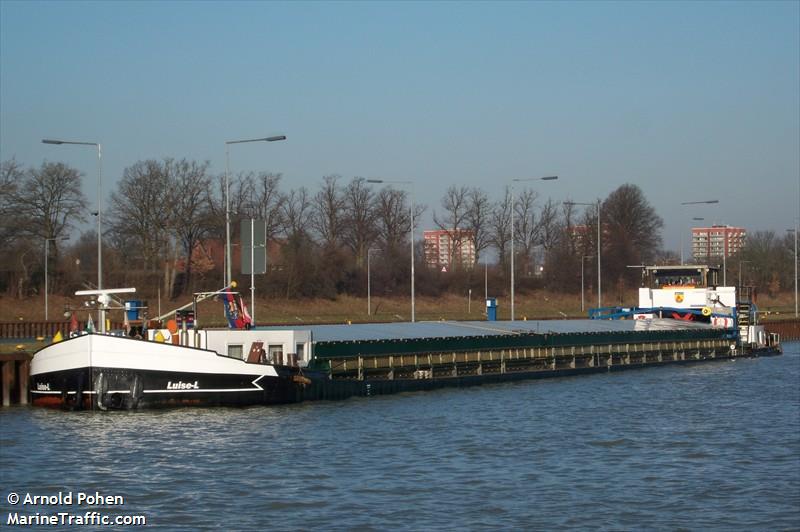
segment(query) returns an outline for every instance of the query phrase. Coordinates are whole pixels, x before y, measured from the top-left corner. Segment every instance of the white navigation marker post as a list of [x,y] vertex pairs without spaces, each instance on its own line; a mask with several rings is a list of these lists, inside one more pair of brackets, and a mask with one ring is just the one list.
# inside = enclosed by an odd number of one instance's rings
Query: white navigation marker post
[[241,221],[241,229],[242,258],[241,271],[243,275],[250,274],[251,310],[252,326],[255,326],[256,319],[255,308],[255,274],[262,275],[266,273],[266,220],[259,220],[252,219]]

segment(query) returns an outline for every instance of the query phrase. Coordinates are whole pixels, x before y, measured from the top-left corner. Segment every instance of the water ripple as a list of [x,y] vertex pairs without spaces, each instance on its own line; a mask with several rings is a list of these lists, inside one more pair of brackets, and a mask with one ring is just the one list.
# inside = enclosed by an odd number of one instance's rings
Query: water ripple
[[110,513],[145,513],[153,525],[179,530],[422,530],[574,529],[629,530],[751,530],[800,529],[800,344],[792,343],[782,357],[518,383],[276,407],[192,409],[128,413],[67,413],[15,407],[0,412],[0,483],[9,491],[47,495],[67,490],[125,496],[125,507],[105,509]]

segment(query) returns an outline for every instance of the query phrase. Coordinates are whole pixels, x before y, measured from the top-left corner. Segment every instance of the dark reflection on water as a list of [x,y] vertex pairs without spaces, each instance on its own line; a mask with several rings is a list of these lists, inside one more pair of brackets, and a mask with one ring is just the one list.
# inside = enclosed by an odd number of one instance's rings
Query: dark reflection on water
[[[0,412],[0,476],[2,520],[4,525],[9,508],[5,496],[11,491],[44,495],[82,491],[125,496],[125,507],[104,509],[107,513],[146,514],[150,524],[172,529],[366,529],[551,529],[555,528],[771,530],[800,528],[800,343],[791,343],[782,357],[710,364],[352,400],[242,409],[191,409],[130,413],[66,413],[16,407]],[[66,508],[16,508],[29,513],[62,511]]]

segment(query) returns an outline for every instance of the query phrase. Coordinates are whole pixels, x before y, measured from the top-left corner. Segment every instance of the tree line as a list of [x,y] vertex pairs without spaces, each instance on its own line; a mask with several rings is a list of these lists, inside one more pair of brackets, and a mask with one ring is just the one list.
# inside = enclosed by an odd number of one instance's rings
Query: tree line
[[[259,294],[282,298],[335,297],[340,294],[365,295],[369,253],[373,295],[402,296],[409,291],[412,215],[409,191],[389,185],[371,183],[361,177],[324,176],[315,188],[285,188],[281,174],[266,172],[242,172],[229,177],[232,242],[239,246],[239,219],[264,220],[269,247],[268,272],[256,279]],[[504,189],[497,199],[478,187],[450,186],[431,212],[435,227],[448,233],[452,243],[447,272],[426,263],[419,222],[429,207],[421,202],[414,202],[416,289],[420,296],[482,290],[485,278],[491,286],[490,295],[504,296],[509,287],[511,239],[514,234],[515,269],[518,291],[541,288],[576,293],[583,282],[589,292],[596,290],[597,208],[542,198],[534,188]],[[222,288],[221,250],[226,228],[225,175],[212,175],[209,162],[167,158],[142,160],[126,168],[108,198],[103,198],[103,265],[105,286],[135,286],[149,294],[157,289],[173,298],[196,291]],[[6,249],[0,258],[0,291],[18,298],[43,292],[45,263],[49,272],[50,292],[67,294],[90,286],[96,275],[97,233],[93,228],[94,212],[81,189],[83,174],[61,162],[46,162],[28,169],[12,158],[0,166],[0,233]],[[603,293],[607,304],[619,304],[624,293],[639,285],[639,270],[630,266],[658,263],[678,263],[676,254],[662,249],[663,221],[637,185],[624,183],[599,202]],[[727,260],[729,280],[737,279],[744,265],[744,282],[774,293],[793,287],[793,236],[761,231],[750,234],[742,252]],[[466,238],[475,251],[475,263],[463,265],[453,253]],[[245,287],[250,276],[234,275]],[[80,226],[89,228],[73,237]]]

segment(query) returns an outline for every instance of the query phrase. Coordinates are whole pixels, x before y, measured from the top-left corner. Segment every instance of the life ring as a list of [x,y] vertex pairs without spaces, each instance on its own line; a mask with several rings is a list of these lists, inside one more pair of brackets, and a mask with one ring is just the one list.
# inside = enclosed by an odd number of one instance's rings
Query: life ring
[[712,312],[711,308],[707,307],[703,307],[701,312],[703,316],[708,317],[712,314]]

